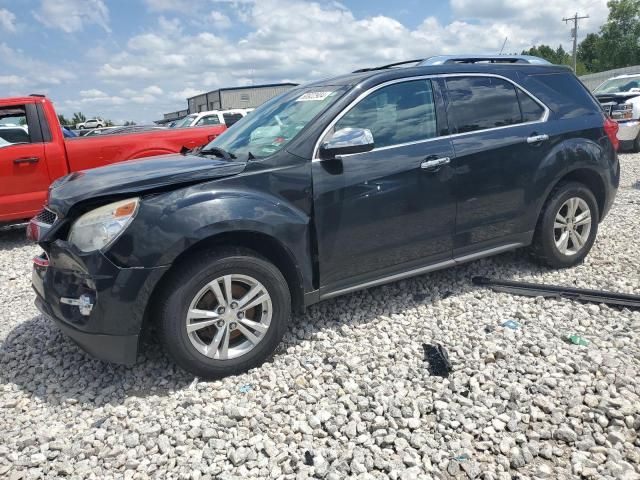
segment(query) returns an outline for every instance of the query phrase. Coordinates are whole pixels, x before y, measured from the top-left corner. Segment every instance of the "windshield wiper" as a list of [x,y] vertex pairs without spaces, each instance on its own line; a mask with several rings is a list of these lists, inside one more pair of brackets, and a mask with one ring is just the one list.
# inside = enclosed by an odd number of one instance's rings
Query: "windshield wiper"
[[237,158],[235,155],[219,147],[212,147],[210,148],[201,150],[199,153],[201,155],[213,154],[213,155],[224,159],[230,161]]

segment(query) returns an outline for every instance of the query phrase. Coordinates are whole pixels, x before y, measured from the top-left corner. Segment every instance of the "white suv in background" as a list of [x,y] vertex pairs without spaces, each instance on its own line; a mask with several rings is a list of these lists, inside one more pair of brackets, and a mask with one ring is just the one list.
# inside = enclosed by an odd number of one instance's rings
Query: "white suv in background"
[[607,80],[594,89],[594,93],[608,115],[614,120],[618,122],[619,128],[617,136],[620,143],[621,150],[630,149],[635,152],[640,152],[640,74],[630,74],[617,76]]
[[233,109],[229,110],[214,110],[191,114],[176,123],[172,128],[180,128],[201,126],[210,125],[225,125],[229,127],[245,116],[253,109]]
[[76,129],[86,129],[101,128],[105,126],[105,122],[99,117],[95,117],[97,118],[90,119],[76,125]]

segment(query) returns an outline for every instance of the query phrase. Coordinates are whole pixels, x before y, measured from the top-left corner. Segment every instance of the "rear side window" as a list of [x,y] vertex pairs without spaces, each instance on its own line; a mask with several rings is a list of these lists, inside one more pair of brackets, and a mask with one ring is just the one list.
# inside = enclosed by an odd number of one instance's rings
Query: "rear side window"
[[427,80],[417,80],[393,84],[379,89],[375,91],[362,100],[340,119],[335,126],[335,131],[348,127],[369,129],[373,135],[375,147],[379,148],[428,139],[437,136],[437,131],[434,100],[431,82]]
[[224,121],[227,127],[230,127],[242,118],[242,114],[238,113],[223,113],[223,115]]
[[520,104],[520,108],[522,113],[522,122],[528,122],[540,120],[544,113],[544,108],[530,97],[530,96],[520,89],[516,88],[518,99]]
[[560,72],[547,74],[533,75],[525,78],[523,82],[523,87],[530,91],[550,108],[554,112],[558,114],[560,118],[572,118],[592,114],[602,114],[601,107],[588,90],[571,72]]
[[446,80],[449,102],[448,112],[450,119],[450,124],[456,126],[457,133],[462,133],[522,123],[522,117],[517,94],[513,85],[505,80],[491,77],[453,77]]

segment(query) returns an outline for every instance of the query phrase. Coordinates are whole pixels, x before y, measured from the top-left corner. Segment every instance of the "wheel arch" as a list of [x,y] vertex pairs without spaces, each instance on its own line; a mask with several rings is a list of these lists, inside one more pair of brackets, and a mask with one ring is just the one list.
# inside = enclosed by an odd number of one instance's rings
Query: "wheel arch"
[[262,232],[249,230],[239,230],[219,233],[202,239],[191,245],[177,256],[170,267],[156,283],[145,308],[144,325],[153,323],[153,306],[157,304],[157,298],[162,292],[164,287],[175,271],[184,261],[205,251],[228,246],[243,247],[253,251],[275,265],[282,273],[285,278],[291,295],[292,305],[292,312],[304,312],[304,291],[302,273],[295,260],[293,253],[281,242],[272,236]]
[[542,204],[539,206],[537,218],[539,220],[544,212],[544,208],[552,192],[562,183],[573,181],[581,183],[591,190],[595,197],[597,202],[598,208],[599,222],[602,218],[606,203],[606,190],[605,183],[600,174],[591,168],[582,167],[568,171],[549,187],[545,193]]

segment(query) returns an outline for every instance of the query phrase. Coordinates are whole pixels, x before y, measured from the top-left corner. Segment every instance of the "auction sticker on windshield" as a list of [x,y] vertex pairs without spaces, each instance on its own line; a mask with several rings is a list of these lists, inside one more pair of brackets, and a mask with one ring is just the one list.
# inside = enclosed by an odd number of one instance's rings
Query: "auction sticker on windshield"
[[304,101],[321,101],[325,99],[334,92],[332,91],[320,91],[316,92],[308,92],[302,95],[296,100],[297,102]]

